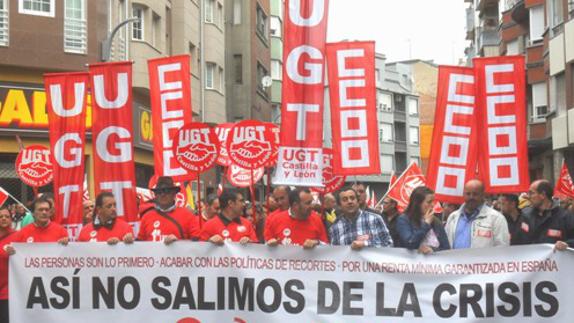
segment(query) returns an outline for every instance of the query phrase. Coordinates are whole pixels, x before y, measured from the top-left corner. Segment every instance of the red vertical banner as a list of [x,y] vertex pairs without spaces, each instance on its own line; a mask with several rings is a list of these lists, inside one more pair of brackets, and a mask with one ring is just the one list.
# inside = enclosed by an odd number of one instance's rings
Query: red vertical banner
[[148,61],[150,92],[150,96],[154,134],[153,138],[155,174],[159,176],[171,176],[176,181],[183,181],[195,177],[176,162],[172,149],[174,135],[184,125],[192,122],[191,88],[190,73],[190,55],[181,55],[169,57],[154,59]]
[[273,180],[274,184],[280,184],[304,186],[322,186],[322,180],[323,113],[324,97],[325,49],[328,8],[328,0],[286,0],[284,36],[283,61],[281,136],[277,167]]
[[428,186],[434,190],[437,200],[453,203],[462,203],[464,184],[469,180],[475,177],[478,153],[477,136],[477,119],[474,69],[465,67],[439,66],[436,108],[431,150],[426,179]]
[[377,112],[376,107],[375,60],[375,42],[344,42],[328,44],[326,50],[330,99],[332,136],[333,146],[333,173],[339,175],[379,175],[381,171],[379,157]]
[[488,193],[525,192],[529,187],[528,156],[526,130],[527,123],[525,96],[525,60],[523,56],[504,56],[500,57],[474,58],[474,62],[477,100],[479,138],[483,138],[483,144],[479,144],[479,173],[485,184],[485,188]]
[[114,194],[117,204],[117,214],[129,222],[135,222],[138,218],[137,211],[134,154],[133,148],[132,99],[132,62],[115,62],[90,65],[90,74],[93,97],[93,123],[92,130],[94,150],[94,174],[96,195],[103,191],[110,191]]
[[[44,84],[47,97],[47,111],[49,122],[50,154],[51,152],[54,178],[55,221],[66,225],[73,231],[73,228],[79,229],[82,224],[83,206],[83,188],[85,164],[85,138],[87,95],[89,87],[89,73],[60,73],[44,75]],[[76,232],[71,232],[74,237]]]

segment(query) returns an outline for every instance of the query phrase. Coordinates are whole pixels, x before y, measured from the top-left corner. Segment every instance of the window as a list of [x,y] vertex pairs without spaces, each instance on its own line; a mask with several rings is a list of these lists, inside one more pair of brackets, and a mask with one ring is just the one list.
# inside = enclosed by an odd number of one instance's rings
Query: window
[[242,16],[242,1],[244,0],[234,0],[233,3],[233,23],[234,25],[238,25],[241,24]]
[[417,127],[409,127],[409,140],[410,144],[414,145],[418,145],[419,141],[419,128]]
[[387,123],[383,123],[381,124],[380,125],[380,134],[379,138],[380,142],[391,142],[393,141],[392,124]]
[[416,99],[410,98],[408,100],[408,111],[409,115],[414,116],[418,115],[418,102]]
[[376,84],[377,86],[381,84],[380,77],[381,79],[380,71],[381,70],[377,68],[376,70],[375,68],[375,72]]
[[271,60],[271,76],[273,80],[282,80],[282,65],[280,61],[276,60]]
[[569,16],[571,19],[574,18],[574,0],[568,0],[568,8]]
[[218,4],[217,12],[218,16],[218,24],[220,28],[223,28],[224,26],[224,20],[223,7],[219,2]]
[[198,75],[198,68],[199,64],[197,64],[198,58],[196,47],[193,43],[190,42],[189,44],[190,64],[190,68],[193,75]]
[[507,43],[507,54],[508,56],[512,55],[516,55],[520,53],[518,38],[514,40]]
[[19,13],[24,14],[36,15],[40,16],[55,17],[55,0],[19,0]]
[[389,112],[392,110],[392,96],[389,94],[383,93],[378,95],[378,106],[379,110]]
[[215,70],[216,64],[214,63],[206,63],[205,83],[205,88],[208,89],[214,89],[214,84]]
[[160,30],[160,16],[155,13],[153,13],[152,26],[152,31],[151,29],[152,35],[152,45],[157,48],[158,48],[161,31]]
[[8,4],[8,0],[0,0],[0,46],[6,46],[8,45],[9,37],[9,19]]
[[394,97],[395,109],[396,111],[405,112],[405,96],[403,95],[395,94]]
[[532,85],[532,118],[534,121],[539,120],[544,118],[548,112],[547,94],[547,90],[546,83],[542,82],[543,83],[537,83]]
[[138,21],[136,21],[132,23],[132,39],[135,40],[144,40],[144,8],[136,5],[134,5],[133,8],[132,13],[133,11],[133,17],[141,19]]
[[258,62],[257,65],[257,82],[258,90],[265,92],[265,89],[262,81],[264,77],[268,75],[268,73],[264,66]]
[[219,67],[218,73],[219,79],[219,90],[223,93],[224,93],[225,85],[225,81],[224,72],[223,68]]
[[214,8],[215,0],[205,0],[204,2],[205,6],[204,10],[205,16],[205,22],[208,23],[213,23],[214,21]]
[[385,154],[381,155],[381,167],[382,173],[384,173],[391,174],[394,169],[394,164],[393,155],[390,155]]
[[84,0],[65,0],[65,7],[64,11],[65,15],[64,24],[64,51],[74,53],[86,53],[87,45],[86,11]]
[[548,0],[547,3],[548,7],[547,9],[548,16],[548,20],[550,24],[550,27],[553,28],[563,22],[563,0]]
[[234,74],[235,83],[237,84],[241,84],[243,83],[243,79],[242,74],[243,72],[242,55],[234,55],[234,67],[235,69]]
[[271,36],[281,37],[282,32],[282,28],[280,19],[277,17],[271,17],[270,22],[270,30]]
[[263,10],[258,4],[257,6],[256,27],[256,29],[257,33],[265,39],[269,38],[268,37],[267,32],[267,16]]
[[530,8],[530,13],[529,17],[530,21],[530,40],[532,44],[543,39],[542,35],[544,32],[545,27],[544,26],[544,6],[538,6]]
[[551,111],[566,111],[566,94],[565,77],[565,73],[560,73],[562,74],[558,74],[550,79],[550,93]]

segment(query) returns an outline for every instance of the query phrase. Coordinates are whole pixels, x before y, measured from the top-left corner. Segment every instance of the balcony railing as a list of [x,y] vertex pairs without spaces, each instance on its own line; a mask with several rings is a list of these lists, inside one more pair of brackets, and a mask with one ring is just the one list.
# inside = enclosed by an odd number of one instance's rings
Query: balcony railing
[[0,9],[0,46],[6,46],[8,45],[9,35],[9,17],[8,10],[6,9]]
[[87,25],[85,20],[83,19],[66,18],[64,24],[64,49],[66,52],[79,53],[83,54],[86,53],[87,47]]

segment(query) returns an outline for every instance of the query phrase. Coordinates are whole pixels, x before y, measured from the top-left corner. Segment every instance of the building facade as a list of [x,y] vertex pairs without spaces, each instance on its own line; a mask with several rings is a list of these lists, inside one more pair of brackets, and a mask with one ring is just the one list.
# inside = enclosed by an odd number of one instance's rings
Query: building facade
[[477,57],[482,57],[497,56],[500,39],[498,30],[499,24],[499,13],[498,0],[463,0],[469,5],[466,9],[466,40],[470,41],[465,51],[468,66],[472,66],[472,58]]
[[[151,115],[147,59],[184,54],[191,55],[190,73],[192,81],[193,114],[195,119],[214,124],[226,121],[225,78],[225,41],[224,0],[137,0],[105,0],[99,1],[75,0],[0,0],[0,185],[17,198],[25,202],[32,198],[32,190],[21,183],[14,170],[14,164],[19,147],[15,137],[18,133],[24,145],[39,144],[49,146],[46,101],[42,75],[49,72],[87,71],[87,64],[102,61],[101,44],[118,24],[130,17],[138,17],[139,21],[122,27],[116,35],[111,47],[110,60],[116,61],[133,60],[133,99],[134,151],[137,187],[146,187],[153,173],[153,157]],[[88,139],[86,150],[86,170],[90,191],[93,192],[92,146]],[[215,174],[207,174],[203,180],[207,186],[216,187]],[[40,189],[51,192],[51,186]]]
[[[228,121],[233,122],[246,119],[255,119],[263,121],[271,121],[272,114],[271,105],[271,91],[272,81],[270,76],[271,60],[271,47],[273,39],[270,32],[271,10],[270,0],[225,0],[225,15],[226,26],[225,33],[226,60],[229,67],[226,73],[227,83],[226,94]],[[279,9],[275,8],[276,15]]]
[[526,59],[527,89],[527,103],[529,163],[530,176],[532,180],[543,178],[556,181],[564,160],[572,173],[574,169],[574,109],[574,76],[574,1],[564,0],[501,0],[488,2],[495,3],[498,8],[498,25],[499,42],[497,55],[524,55]]

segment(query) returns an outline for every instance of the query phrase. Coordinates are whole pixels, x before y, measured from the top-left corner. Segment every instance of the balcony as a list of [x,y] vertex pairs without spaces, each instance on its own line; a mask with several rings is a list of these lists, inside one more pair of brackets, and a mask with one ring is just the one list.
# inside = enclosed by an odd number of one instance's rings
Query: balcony
[[482,11],[486,8],[489,7],[495,6],[498,7],[498,4],[499,0],[477,0],[477,4],[476,6],[477,10]]
[[487,46],[498,46],[500,41],[499,35],[497,30],[482,30],[478,38],[478,44],[477,48],[481,49]]

